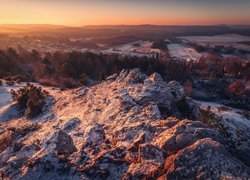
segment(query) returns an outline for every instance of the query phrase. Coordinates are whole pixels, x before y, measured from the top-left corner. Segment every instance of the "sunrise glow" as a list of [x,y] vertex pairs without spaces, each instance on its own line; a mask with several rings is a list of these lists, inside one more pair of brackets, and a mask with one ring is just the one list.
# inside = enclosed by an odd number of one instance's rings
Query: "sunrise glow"
[[102,0],[82,0],[84,1],[76,0],[69,1],[65,0],[60,1],[56,0],[46,0],[42,1],[34,0],[7,0],[9,1],[0,0],[0,24],[55,24],[76,26],[89,25],[102,25],[107,24],[111,25],[124,24],[146,24],[169,25],[175,25],[218,24],[250,24],[250,14],[249,9],[250,5],[249,1],[242,0],[238,1],[229,1],[223,0],[210,2],[205,0],[201,1],[193,0],[183,1],[185,0],[176,1],[172,0],[164,1],[160,0],[152,1],[147,0],[143,1],[137,0],[133,1],[109,0],[106,1]]

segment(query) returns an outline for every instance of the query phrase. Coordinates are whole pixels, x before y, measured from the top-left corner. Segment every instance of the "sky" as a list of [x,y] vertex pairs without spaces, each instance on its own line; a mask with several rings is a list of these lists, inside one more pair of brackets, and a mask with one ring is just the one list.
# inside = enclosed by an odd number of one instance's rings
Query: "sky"
[[145,24],[168,25],[203,25],[226,24],[245,24],[250,25],[250,0],[0,0],[0,24],[51,24],[75,26],[94,25],[128,25]]

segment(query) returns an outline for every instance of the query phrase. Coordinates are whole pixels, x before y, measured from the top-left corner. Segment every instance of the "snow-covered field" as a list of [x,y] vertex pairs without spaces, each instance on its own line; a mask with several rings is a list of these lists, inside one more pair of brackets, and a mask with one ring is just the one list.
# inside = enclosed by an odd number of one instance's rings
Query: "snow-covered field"
[[173,44],[169,44],[168,47],[169,52],[171,57],[179,60],[194,61],[198,61],[201,56],[201,54],[200,54],[194,49],[190,47],[186,47],[180,44],[174,43]]
[[104,50],[101,52],[106,53],[113,53],[122,55],[135,56],[139,56],[139,57],[143,56],[147,56],[151,57],[161,52],[159,49],[155,49],[151,48],[153,42],[145,41],[138,41],[136,42],[130,43],[122,45],[117,46],[109,49],[108,50]]
[[213,47],[217,45],[227,46],[226,47],[233,45],[231,46],[233,46],[237,48],[246,50],[250,50],[250,46],[238,43],[238,42],[249,41],[250,41],[250,37],[246,36],[239,35],[235,34],[226,34],[224,35],[206,36],[185,36],[179,37],[182,39],[197,43],[203,46],[209,45]]

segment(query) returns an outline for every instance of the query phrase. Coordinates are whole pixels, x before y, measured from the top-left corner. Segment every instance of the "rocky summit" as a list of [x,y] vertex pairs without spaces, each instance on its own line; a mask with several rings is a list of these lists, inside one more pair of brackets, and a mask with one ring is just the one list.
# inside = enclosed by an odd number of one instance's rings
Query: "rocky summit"
[[250,135],[249,124],[244,126],[243,131],[237,132],[237,128],[243,124],[222,120],[211,125],[195,100],[187,97],[182,86],[177,81],[165,82],[159,74],[155,73],[148,77],[138,69],[124,70],[119,74],[115,74],[100,83],[93,86],[61,91],[60,89],[51,87],[42,87],[51,95],[45,98],[46,103],[40,115],[31,119],[27,119],[20,114],[19,110],[12,101],[8,92],[11,88],[18,89],[22,84],[11,87],[7,85],[0,86],[1,90],[0,123],[0,170],[2,179],[59,179],[111,179],[215,179],[250,179],[250,173],[250,144],[249,139]]

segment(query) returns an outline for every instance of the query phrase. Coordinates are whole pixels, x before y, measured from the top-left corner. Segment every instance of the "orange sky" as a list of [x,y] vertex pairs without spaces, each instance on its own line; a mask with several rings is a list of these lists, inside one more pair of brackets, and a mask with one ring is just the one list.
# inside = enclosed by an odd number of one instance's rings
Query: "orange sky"
[[191,24],[250,24],[250,1],[244,0],[231,1],[229,0],[212,0],[208,1],[198,0],[148,0],[90,0],[0,0],[0,24],[56,24],[78,26],[84,25],[125,24],[168,24],[172,25]]

